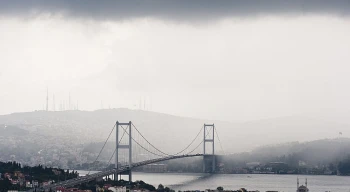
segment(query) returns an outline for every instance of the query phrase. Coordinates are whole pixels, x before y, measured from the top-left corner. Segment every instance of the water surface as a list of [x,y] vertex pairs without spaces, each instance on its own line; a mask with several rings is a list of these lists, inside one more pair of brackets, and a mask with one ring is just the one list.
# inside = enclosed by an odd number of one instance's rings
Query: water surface
[[[300,184],[304,184],[306,177],[308,180],[308,186],[311,192],[323,192],[327,191],[336,192],[350,192],[350,177],[342,176],[331,176],[299,175],[267,175],[227,174],[217,174],[211,175],[207,174],[183,173],[147,173],[133,172],[133,180],[142,180],[155,186],[162,184],[170,187],[176,190],[195,190],[216,189],[219,185],[227,189],[236,190],[243,187],[249,190],[255,190],[264,191],[273,190],[287,192],[295,192],[297,184],[296,182],[298,176],[300,180]],[[77,171],[82,174],[87,174],[83,171]]]

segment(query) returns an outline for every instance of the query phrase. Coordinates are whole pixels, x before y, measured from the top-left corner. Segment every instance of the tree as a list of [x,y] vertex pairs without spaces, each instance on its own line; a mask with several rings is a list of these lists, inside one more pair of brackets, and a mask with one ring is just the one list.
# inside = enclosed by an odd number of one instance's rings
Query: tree
[[218,187],[217,188],[218,191],[223,191],[225,189],[221,186],[220,186]]
[[342,162],[339,162],[338,167],[339,172],[343,175],[350,175],[350,159],[346,160]]
[[11,181],[6,178],[4,180],[0,180],[0,191],[6,191],[11,188],[12,184]]
[[159,184],[157,190],[157,192],[165,192],[164,187],[162,184]]
[[164,191],[166,192],[170,192],[172,190],[170,188],[166,187],[165,187]]

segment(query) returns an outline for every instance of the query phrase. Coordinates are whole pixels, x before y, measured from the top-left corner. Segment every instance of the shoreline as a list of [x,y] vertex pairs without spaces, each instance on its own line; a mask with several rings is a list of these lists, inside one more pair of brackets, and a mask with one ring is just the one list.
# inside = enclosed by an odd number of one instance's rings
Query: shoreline
[[[253,175],[273,175],[278,176],[287,175],[294,176],[292,175],[299,176],[334,176],[345,177],[349,177],[350,175],[345,175],[327,174],[285,174],[267,173],[209,173],[191,172],[151,172],[137,171],[133,171],[133,173],[156,174],[169,174],[184,175],[199,174],[224,175],[248,175],[246,176]],[[73,170],[76,171],[80,174],[82,172],[89,172],[88,170]],[[101,171],[90,171],[91,174],[92,173],[96,173]],[[85,174],[83,175],[79,175],[81,176],[85,176]]]

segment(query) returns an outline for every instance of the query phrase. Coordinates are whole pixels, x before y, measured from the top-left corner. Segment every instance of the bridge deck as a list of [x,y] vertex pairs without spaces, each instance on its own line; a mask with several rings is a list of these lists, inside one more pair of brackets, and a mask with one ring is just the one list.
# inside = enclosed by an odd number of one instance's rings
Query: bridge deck
[[[96,173],[77,178],[64,181],[39,188],[36,190],[45,190],[54,189],[58,187],[70,187],[84,183],[86,183],[90,181],[105,177],[106,176],[121,173],[127,171],[133,168],[149,164],[156,163],[162,161],[170,160],[174,159],[191,157],[202,156],[204,155],[202,154],[196,154],[192,155],[187,155],[171,156],[160,158],[144,161],[136,163],[133,163],[131,167],[127,166],[123,166],[117,169],[113,169]],[[28,192],[32,192],[34,190],[33,189],[28,191]]]

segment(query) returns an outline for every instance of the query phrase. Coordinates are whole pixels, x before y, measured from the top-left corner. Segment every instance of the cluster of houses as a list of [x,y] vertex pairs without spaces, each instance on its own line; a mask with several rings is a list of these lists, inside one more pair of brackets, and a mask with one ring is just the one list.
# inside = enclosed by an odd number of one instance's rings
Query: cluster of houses
[[[96,192],[105,192],[109,191],[116,192],[127,192],[127,190],[128,189],[124,186],[113,186],[110,184],[106,184],[102,187],[100,187],[96,186]],[[90,190],[82,190],[78,188],[68,188],[60,187],[56,189],[56,192],[93,192]],[[128,191],[133,192],[150,192],[149,190],[145,189],[131,189],[133,190],[128,190]]]
[[51,180],[40,183],[36,180],[32,180],[30,175],[25,175],[19,171],[16,171],[12,173],[0,173],[0,180],[7,179],[11,182],[12,185],[19,185],[20,187],[31,188],[36,188],[42,186],[46,186],[51,184],[55,181],[51,181]]
[[83,190],[76,188],[70,188],[58,187],[56,190],[56,192],[93,192],[90,190]]
[[226,170],[223,165],[222,168],[219,170],[223,173],[246,174],[305,174],[326,175],[331,175],[336,174],[336,171],[330,169],[329,167],[325,166],[308,166],[305,162],[301,161],[299,161],[299,163],[298,167],[295,167],[291,166],[284,162],[271,162],[264,164],[263,164],[259,162],[249,162],[243,167],[226,168]]
[[103,192],[107,191],[120,192],[125,192],[127,191],[125,186],[113,186],[110,184],[106,184],[102,187],[98,187],[96,188],[96,192]]
[[[105,192],[109,191],[116,192],[127,192],[127,188],[124,186],[113,186],[110,184],[106,184],[102,187],[98,187],[96,188],[96,192]],[[146,189],[139,188],[137,189],[128,189],[129,192],[150,192],[150,191]]]

